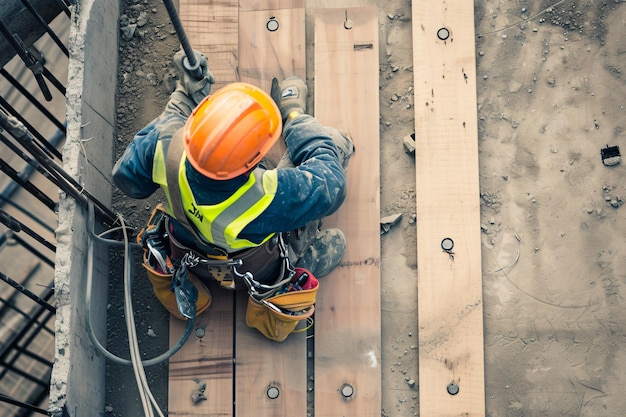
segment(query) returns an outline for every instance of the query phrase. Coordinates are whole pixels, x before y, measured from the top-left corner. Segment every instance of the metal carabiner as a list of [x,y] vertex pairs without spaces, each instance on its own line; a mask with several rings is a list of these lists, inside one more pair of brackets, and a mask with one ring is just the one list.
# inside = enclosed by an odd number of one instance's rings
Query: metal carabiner
[[200,263],[200,258],[191,252],[186,252],[181,261],[181,265],[182,264],[189,268],[192,268],[196,266]]

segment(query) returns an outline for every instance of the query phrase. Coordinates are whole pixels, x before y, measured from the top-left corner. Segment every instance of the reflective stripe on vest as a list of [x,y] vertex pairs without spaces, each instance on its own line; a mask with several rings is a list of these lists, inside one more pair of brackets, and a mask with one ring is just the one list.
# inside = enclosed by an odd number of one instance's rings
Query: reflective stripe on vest
[[[246,182],[232,195],[224,201],[215,205],[201,205],[197,203],[187,179],[185,162],[186,156],[184,152],[180,162],[178,176],[182,202],[188,219],[202,236],[209,242],[230,251],[259,246],[271,238],[274,233],[268,235],[258,244],[238,237],[239,233],[251,222],[259,216],[273,201],[277,188],[277,170],[265,170],[255,169]],[[166,158],[168,143],[164,144],[160,140],[156,146],[154,158],[152,180],[164,190],[168,200],[167,212],[173,214],[166,176]],[[177,140],[175,135],[171,140]]]

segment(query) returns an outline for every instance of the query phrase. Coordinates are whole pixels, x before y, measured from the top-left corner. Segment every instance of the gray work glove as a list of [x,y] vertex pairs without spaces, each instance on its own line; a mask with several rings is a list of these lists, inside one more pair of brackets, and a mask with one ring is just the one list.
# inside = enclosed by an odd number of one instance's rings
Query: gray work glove
[[273,78],[270,95],[279,107],[282,117],[284,123],[306,112],[306,105],[308,89],[306,83],[300,78],[292,75],[281,82],[279,82],[277,78]]
[[200,78],[198,78],[189,70],[185,66],[185,62],[188,62],[184,51],[180,50],[175,54],[173,59],[179,79],[179,85],[184,91],[193,101],[196,105],[202,101],[205,97],[209,95],[214,79],[213,75],[208,68],[208,59],[203,53],[194,50],[195,57],[199,65],[197,72]]

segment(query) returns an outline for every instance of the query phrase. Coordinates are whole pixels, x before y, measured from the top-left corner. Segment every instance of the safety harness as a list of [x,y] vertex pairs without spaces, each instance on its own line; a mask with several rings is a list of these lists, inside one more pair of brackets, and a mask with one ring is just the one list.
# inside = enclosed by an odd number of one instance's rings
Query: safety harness
[[[311,272],[305,269],[292,266],[289,258],[287,234],[279,233],[271,234],[259,245],[230,253],[206,240],[187,217],[181,194],[179,177],[184,161],[182,138],[178,133],[171,139],[164,159],[162,152],[159,157],[165,166],[165,178],[159,173],[158,183],[165,187],[172,216],[168,214],[161,204],[155,209],[147,225],[137,237],[144,249],[144,264],[156,296],[169,311],[180,319],[192,319],[210,306],[212,297],[205,283],[209,280],[217,280],[222,287],[235,290],[246,288],[249,296],[246,311],[246,322],[249,327],[255,328],[268,338],[275,341],[283,341],[290,333],[307,330],[311,325],[319,282]],[[222,224],[230,224],[244,218],[239,224],[245,223],[246,204],[254,206],[263,198],[258,189],[256,196],[244,199],[244,205],[234,200],[227,206],[236,212]],[[173,229],[172,222],[177,222],[197,243],[192,249],[180,243],[172,233]],[[228,228],[221,225],[219,236],[229,236],[223,232]],[[306,327],[295,329],[300,322],[307,322]],[[244,194],[252,188],[243,186]]]
[[[182,138],[179,131],[170,141],[165,160],[167,188],[170,201],[170,206],[176,220],[203,248],[208,247],[207,255],[213,253],[210,257],[196,251],[181,244],[170,234],[169,238],[172,245],[172,256],[176,259],[186,260],[188,269],[202,279],[207,275],[219,281],[223,287],[231,289],[239,289],[242,283],[248,288],[250,295],[259,300],[272,295],[274,291],[288,282],[293,278],[295,271],[289,260],[288,247],[285,237],[282,233],[271,235],[260,246],[243,250],[229,254],[219,247],[208,242],[188,220],[182,201],[179,180],[180,167],[183,159],[183,149]],[[250,271],[265,269],[265,277],[256,276]],[[274,268],[268,268],[268,259],[274,262]],[[259,268],[250,268],[256,265]]]

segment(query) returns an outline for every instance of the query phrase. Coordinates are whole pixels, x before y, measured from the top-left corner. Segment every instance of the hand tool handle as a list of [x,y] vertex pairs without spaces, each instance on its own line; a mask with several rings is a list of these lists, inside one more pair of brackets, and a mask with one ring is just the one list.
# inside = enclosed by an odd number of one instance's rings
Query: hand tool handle
[[179,38],[179,40],[187,58],[184,62],[185,68],[191,72],[197,80],[202,79],[202,72],[197,61],[193,50],[187,37],[183,26],[172,0],[162,0],[166,8],[175,30]]

